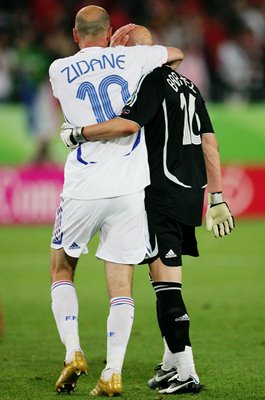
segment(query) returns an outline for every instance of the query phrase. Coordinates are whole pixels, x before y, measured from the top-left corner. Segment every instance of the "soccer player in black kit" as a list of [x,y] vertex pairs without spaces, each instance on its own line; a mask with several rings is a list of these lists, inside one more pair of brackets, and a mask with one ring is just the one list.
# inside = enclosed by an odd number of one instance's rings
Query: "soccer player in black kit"
[[[203,99],[198,89],[190,80],[174,71],[170,66],[164,66],[155,70],[143,79],[137,91],[126,105],[120,117],[101,124],[80,128],[65,124],[60,135],[65,144],[70,147],[86,140],[102,140],[133,133],[144,126],[151,180],[151,185],[145,189],[145,200],[152,253],[144,262],[149,264],[151,281],[157,297],[157,317],[165,348],[162,362],[156,369],[156,375],[148,381],[148,386],[164,394],[184,393],[199,393],[201,386],[195,369],[189,333],[190,321],[181,293],[182,279],[182,255],[199,256],[195,234],[195,227],[201,225],[205,186],[208,186],[208,194],[209,204],[206,216],[206,228],[213,231],[216,237],[221,237],[231,232],[234,227],[234,221],[230,211],[222,196],[222,179],[218,146],[210,119]],[[132,44],[150,44],[151,38],[150,32],[145,27],[138,27],[130,33]]]

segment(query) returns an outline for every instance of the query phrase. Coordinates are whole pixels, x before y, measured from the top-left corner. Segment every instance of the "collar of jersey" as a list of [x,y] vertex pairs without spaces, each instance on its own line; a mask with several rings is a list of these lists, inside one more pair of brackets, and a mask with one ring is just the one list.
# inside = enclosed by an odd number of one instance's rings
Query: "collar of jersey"
[[79,53],[80,53],[93,49],[103,49],[103,47],[97,46],[92,46],[90,47],[84,48],[79,51]]

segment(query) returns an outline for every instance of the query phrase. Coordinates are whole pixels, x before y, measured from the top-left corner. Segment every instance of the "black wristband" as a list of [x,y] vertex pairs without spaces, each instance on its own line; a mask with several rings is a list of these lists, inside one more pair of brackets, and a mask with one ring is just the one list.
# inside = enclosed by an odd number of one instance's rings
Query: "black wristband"
[[73,133],[73,131],[72,131],[69,138],[72,143],[72,144],[77,145],[78,144],[75,139]]

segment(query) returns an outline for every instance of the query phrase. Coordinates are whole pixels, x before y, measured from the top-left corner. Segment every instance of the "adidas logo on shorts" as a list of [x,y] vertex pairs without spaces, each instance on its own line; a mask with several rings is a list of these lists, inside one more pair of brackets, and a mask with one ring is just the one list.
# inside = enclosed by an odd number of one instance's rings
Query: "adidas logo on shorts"
[[177,257],[177,256],[171,248],[165,256],[165,258],[172,258]]
[[77,243],[73,242],[69,248],[69,250],[81,249],[80,248],[80,247]]

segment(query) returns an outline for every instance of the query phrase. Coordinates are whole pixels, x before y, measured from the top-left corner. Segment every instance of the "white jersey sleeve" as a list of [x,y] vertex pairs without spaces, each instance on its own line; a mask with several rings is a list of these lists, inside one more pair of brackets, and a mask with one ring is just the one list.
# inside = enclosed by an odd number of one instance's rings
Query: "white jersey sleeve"
[[166,47],[158,45],[150,46],[139,46],[141,45],[133,47],[136,53],[135,55],[138,59],[142,61],[143,70],[143,74],[147,74],[155,68],[161,66],[167,62],[168,57],[168,53]]

